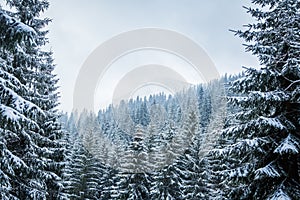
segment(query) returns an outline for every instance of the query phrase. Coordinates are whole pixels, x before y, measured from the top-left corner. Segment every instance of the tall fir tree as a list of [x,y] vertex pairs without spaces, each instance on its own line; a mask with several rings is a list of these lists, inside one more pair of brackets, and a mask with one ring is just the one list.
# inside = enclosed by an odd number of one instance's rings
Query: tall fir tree
[[[4,151],[9,157],[14,156],[16,162],[18,160],[19,164],[12,168],[7,175],[8,175],[11,185],[10,194],[20,199],[35,199],[58,198],[61,186],[59,183],[63,149],[61,145],[58,141],[61,135],[60,127],[58,121],[58,115],[56,110],[58,96],[56,90],[56,85],[57,81],[53,73],[54,66],[51,52],[42,51],[43,46],[48,42],[46,37],[47,31],[41,30],[51,21],[48,19],[39,19],[40,15],[50,4],[46,1],[18,1],[8,0],[7,3],[10,6],[12,11],[0,11],[4,13],[2,19],[10,19],[1,25],[8,26],[12,25],[7,29],[7,33],[1,32],[1,42],[8,45],[3,45],[2,54],[5,61],[5,67],[13,84],[6,82],[3,86],[7,85],[1,93],[4,96],[2,104],[7,107],[2,107],[1,118],[3,118],[3,133],[1,136],[8,151]],[[18,126],[18,121],[22,121],[22,125]],[[10,90],[4,91],[9,87]],[[7,153],[10,152],[10,156]]]
[[258,8],[245,8],[258,22],[247,25],[248,29],[244,31],[239,31],[235,33],[247,42],[246,49],[258,57],[262,67],[261,69],[247,69],[245,76],[232,84],[231,91],[238,95],[230,98],[230,102],[239,107],[240,111],[229,127],[223,131],[223,146],[215,152],[226,165],[220,170],[215,172],[226,177],[221,184],[226,197],[232,199],[299,199],[300,193],[299,177],[300,141],[300,66],[300,44],[300,2],[296,0],[253,0],[254,5]]

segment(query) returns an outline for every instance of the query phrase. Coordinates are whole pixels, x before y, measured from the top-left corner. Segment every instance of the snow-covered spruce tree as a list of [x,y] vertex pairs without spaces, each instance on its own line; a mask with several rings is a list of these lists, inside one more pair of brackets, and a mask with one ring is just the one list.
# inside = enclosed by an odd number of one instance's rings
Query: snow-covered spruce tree
[[69,137],[64,139],[67,147],[65,159],[65,167],[63,170],[63,184],[64,186],[63,195],[71,199],[99,199],[106,181],[108,170],[103,163],[100,162],[105,160],[100,158],[100,154],[104,153],[101,148],[101,143],[104,138],[101,138],[100,132],[100,126],[95,115],[84,110],[80,115],[78,122],[75,125],[74,118],[74,114],[71,115],[67,123],[66,130]]
[[[2,153],[1,169],[4,182],[1,181],[1,194],[5,200],[7,196],[23,199],[41,199],[57,197],[59,189],[58,178],[59,168],[56,162],[60,162],[61,158],[61,153],[59,145],[55,140],[59,135],[59,126],[55,122],[57,118],[56,114],[50,114],[49,112],[56,107],[57,99],[55,92],[56,88],[52,73],[53,67],[51,55],[41,51],[40,49],[46,42],[45,33],[39,30],[50,21],[37,19],[40,13],[49,6],[47,2],[7,1],[8,5],[12,7],[13,12],[1,10],[1,81],[1,121],[1,149]],[[36,98],[40,95],[37,90],[42,84],[38,82],[42,78],[36,73],[42,70],[48,73],[39,73],[50,77],[44,82],[43,91],[49,93],[47,104],[42,106]],[[45,53],[46,57],[41,55]]]
[[85,196],[91,198],[99,198],[102,190],[102,185],[103,179],[102,177],[105,170],[104,163],[97,159],[98,153],[104,153],[99,151],[99,145],[101,140],[104,140],[100,136],[100,126],[94,113],[90,112],[90,113],[83,114],[84,118],[80,117],[78,123],[80,126],[78,125],[79,130],[78,131],[79,135],[82,137],[82,141],[84,148],[87,152],[86,157],[86,161],[85,165],[87,170],[83,176],[85,176],[86,184],[87,191]]
[[[35,32],[32,28],[27,26],[15,18],[11,17],[8,12],[0,8],[0,78],[0,156],[0,195],[1,199],[16,199],[21,198],[26,187],[31,188],[26,192],[37,194],[38,192],[34,193],[39,189],[29,186],[29,180],[30,169],[24,158],[24,153],[31,153],[32,144],[33,144],[31,137],[27,137],[29,131],[39,127],[34,120],[36,115],[42,114],[41,109],[29,101],[24,98],[28,89],[25,81],[20,78],[18,72],[26,67],[24,66],[14,66],[14,53],[18,52],[18,46],[26,41],[31,40],[35,37]],[[43,191],[38,195],[45,196],[45,192]]]
[[147,136],[145,140],[145,145],[146,145],[148,149],[149,159],[149,167],[151,172],[156,170],[161,169],[165,166],[166,166],[166,159],[163,153],[164,148],[167,142],[168,137],[167,136],[169,132],[172,132],[172,127],[173,129],[172,124],[167,122],[167,115],[163,108],[159,105],[155,103],[153,103],[150,110],[150,114],[151,118],[150,123],[147,128]]
[[[190,137],[190,139],[188,147],[176,164],[177,168],[182,170],[180,173],[182,182],[181,185],[181,189],[183,192],[184,199],[205,199],[210,196],[205,196],[207,186],[205,182],[207,170],[206,156],[206,152],[213,147],[215,138],[219,137],[214,132],[223,128],[223,122],[222,118],[224,115],[224,92],[221,80],[216,80],[211,82],[205,87],[201,85],[196,88],[197,100],[192,98],[188,102],[188,108],[186,112],[189,113],[184,123],[183,130],[184,136],[186,143]],[[194,109],[198,107],[198,109]]]
[[[99,199],[101,194],[102,188],[102,181],[103,183],[102,177],[105,170],[104,165],[89,152],[83,144],[82,138],[78,134],[73,137],[73,147],[70,153],[67,158],[67,162],[65,167],[63,171],[63,181],[64,187],[63,194],[70,199]],[[86,140],[90,140],[92,138],[86,138]]]
[[184,194],[184,199],[197,199],[201,198],[199,185],[198,178],[200,171],[200,165],[199,167],[200,162],[199,151],[201,146],[202,138],[202,134],[199,128],[199,114],[190,108],[190,113],[186,122],[184,126],[184,134],[187,142],[189,139],[189,146],[185,151],[183,156],[177,162],[178,168],[181,168],[182,172],[181,174],[182,184],[182,190]]
[[137,125],[136,130],[133,136],[133,140],[126,151],[122,160],[121,167],[123,174],[126,178],[121,182],[121,185],[117,185],[118,188],[124,188],[124,184],[127,185],[128,196],[127,199],[135,200],[142,199],[150,199],[150,188],[151,178],[149,175],[149,163],[148,150],[144,142],[145,136],[145,132],[143,129],[142,125]]
[[211,115],[210,117],[212,110],[211,112],[212,107],[211,102],[211,95],[209,91],[208,87],[204,87],[203,85],[199,85],[197,88],[197,92],[198,108],[200,115],[200,120],[201,131],[204,132],[205,132],[208,126],[209,122]]
[[71,199],[82,199],[86,197],[87,191],[87,182],[86,178],[87,168],[87,159],[88,153],[84,147],[82,143],[82,140],[78,134],[76,136],[72,142],[73,143],[73,147],[69,156],[68,161],[63,171],[63,177],[64,191],[63,191],[65,195],[66,196]]
[[151,194],[150,199],[155,200],[159,199],[160,200],[167,200],[184,199],[183,196],[181,189],[180,191],[180,186],[181,184],[179,176],[178,171],[175,164],[174,164],[167,166],[162,169],[158,171],[157,171],[152,175],[153,179],[151,186]]
[[39,118],[38,122],[40,129],[40,134],[42,137],[37,137],[36,139],[38,144],[41,148],[48,149],[47,151],[43,151],[43,150],[39,152],[39,157],[45,159],[47,162],[44,168],[47,172],[47,175],[44,177],[47,184],[48,194],[47,198],[54,199],[59,197],[59,193],[61,189],[61,185],[57,183],[59,183],[61,173],[63,157],[63,153],[65,150],[61,142],[61,140],[63,133],[61,130],[61,126],[58,120],[60,116],[57,109],[58,101],[58,94],[56,91],[57,87],[56,86],[57,80],[53,74],[54,66],[52,63],[51,53],[47,52],[41,52],[40,56],[42,61],[39,66],[39,69],[36,70],[36,75],[35,82],[37,86],[36,87],[30,96],[30,99],[44,111],[45,115]]
[[166,142],[166,140],[162,138],[162,142],[164,142],[164,147],[158,151],[162,153],[165,166],[163,169],[155,171],[153,175],[153,180],[151,186],[151,199],[184,199],[184,194],[182,188],[184,187],[183,178],[185,174],[185,170],[184,168],[187,161],[183,154],[187,146],[187,138],[184,133],[179,131],[175,129],[175,131],[172,139]]
[[262,69],[248,69],[244,78],[234,82],[231,88],[239,96],[230,98],[232,103],[240,107],[241,112],[236,114],[236,118],[240,121],[222,131],[227,141],[222,150],[216,151],[223,157],[228,169],[222,172],[229,179],[223,183],[229,187],[224,194],[231,199],[299,199],[300,193],[299,177],[300,141],[300,56],[300,0],[253,0],[252,2],[259,8],[247,8],[248,12],[258,21],[253,24],[249,24],[247,30],[235,33],[246,40],[246,49],[258,57],[262,66]]
[[58,198],[61,185],[58,184],[62,166],[61,162],[63,159],[63,148],[59,141],[62,135],[60,125],[58,121],[59,115],[57,110],[58,100],[57,86],[56,85],[58,80],[53,73],[54,67],[52,55],[52,52],[44,51],[44,45],[49,41],[46,37],[48,31],[44,29],[51,20],[47,18],[41,19],[39,15],[49,7],[48,1],[37,1],[33,2],[29,0],[16,1],[14,0],[8,0],[7,2],[9,6],[16,10],[15,14],[20,21],[34,29],[36,36],[32,42],[33,46],[28,43],[22,45],[23,50],[27,56],[15,54],[16,63],[27,66],[27,70],[30,72],[30,76],[23,76],[26,80],[29,90],[26,98],[38,106],[43,110],[44,114],[40,116],[36,119],[40,130],[31,132],[33,139],[38,146],[37,153],[38,159],[34,157],[34,164],[33,168],[37,168],[45,173],[40,175],[47,186],[47,198]]
[[129,180],[128,182],[129,177],[128,174],[120,172],[113,168],[107,168],[105,174],[103,174],[103,178],[102,187],[101,198],[99,199],[128,199],[130,194],[129,193]]
[[[207,124],[205,125],[202,124],[202,130],[200,133],[200,138],[196,138],[201,141],[199,142],[200,148],[198,148],[198,158],[197,162],[198,166],[197,183],[197,187],[196,198],[205,199],[222,199],[222,195],[219,190],[219,179],[223,177],[213,172],[216,170],[221,170],[222,166],[227,164],[224,159],[216,158],[209,152],[221,142],[216,140],[220,137],[220,133],[224,126],[225,119],[226,103],[224,83],[224,78],[221,79],[210,82],[205,90],[204,96],[209,97],[209,100],[202,99],[204,103],[203,106],[211,109],[203,109],[202,115],[208,116]],[[200,120],[202,122],[204,121]]]
[[[102,199],[140,199],[147,198],[149,192],[144,190],[144,185],[143,180],[135,177],[139,177],[139,175],[144,173],[137,173],[140,169],[141,165],[140,164],[141,159],[140,155],[145,155],[143,151],[139,156],[139,152],[135,152],[138,150],[143,150],[139,148],[139,142],[143,143],[142,142],[141,135],[135,138],[126,151],[123,156],[117,155],[113,155],[121,159],[120,165],[119,169],[113,167],[115,162],[114,160],[109,166],[113,168],[108,168],[104,176],[106,180],[103,183],[103,190],[101,196]],[[110,160],[113,158],[109,155],[108,158]],[[141,177],[144,178],[144,176]]]

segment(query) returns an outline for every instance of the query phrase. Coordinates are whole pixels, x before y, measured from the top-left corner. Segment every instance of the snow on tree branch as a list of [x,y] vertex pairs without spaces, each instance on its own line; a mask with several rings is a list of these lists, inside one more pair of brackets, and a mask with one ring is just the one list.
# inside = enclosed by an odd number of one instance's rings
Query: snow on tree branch
[[300,147],[299,142],[296,138],[289,134],[280,144],[274,151],[274,153],[278,153],[282,155],[283,154],[289,153],[294,154],[298,154],[299,152]]

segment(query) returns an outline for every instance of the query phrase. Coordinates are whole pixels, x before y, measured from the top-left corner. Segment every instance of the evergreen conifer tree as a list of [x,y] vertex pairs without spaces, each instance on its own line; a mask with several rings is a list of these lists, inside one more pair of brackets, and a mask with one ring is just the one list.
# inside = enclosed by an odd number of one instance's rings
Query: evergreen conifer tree
[[261,64],[261,69],[247,69],[245,76],[232,84],[231,91],[238,95],[230,98],[231,103],[240,107],[240,112],[236,114],[236,120],[232,121],[231,125],[223,131],[223,146],[215,152],[226,166],[217,171],[220,177],[225,175],[221,184],[227,197],[233,199],[298,199],[300,195],[299,175],[300,143],[300,104],[300,70],[299,66],[300,48],[300,2],[296,0],[252,0],[257,8],[245,8],[258,21],[248,25],[248,29],[244,31],[239,31],[235,33],[247,42],[246,49],[258,57]]
[[57,121],[59,116],[56,110],[58,96],[56,90],[56,79],[53,73],[54,66],[51,52],[41,50],[48,41],[46,37],[47,31],[41,30],[51,21],[48,19],[40,19],[39,16],[50,4],[46,1],[12,1],[8,0],[7,3],[12,9],[8,12],[1,9],[1,71],[2,79],[1,84],[2,88],[1,93],[1,118],[2,123],[1,132],[1,150],[3,153],[3,165],[1,164],[4,179],[10,181],[3,184],[7,195],[19,199],[36,199],[59,198],[61,186],[59,183],[60,177],[61,162],[63,158],[63,149],[59,141],[61,135],[60,126]]

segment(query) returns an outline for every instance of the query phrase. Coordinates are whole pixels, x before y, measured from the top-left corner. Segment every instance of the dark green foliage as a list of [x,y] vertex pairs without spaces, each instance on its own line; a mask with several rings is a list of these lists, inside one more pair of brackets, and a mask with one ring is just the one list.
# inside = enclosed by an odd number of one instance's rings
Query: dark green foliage
[[247,69],[245,76],[232,84],[231,91],[233,95],[230,99],[231,104],[237,106],[239,111],[228,127],[223,132],[223,141],[214,152],[215,159],[221,159],[223,164],[214,171],[222,178],[219,183],[226,197],[233,199],[298,199],[300,195],[299,175],[300,127],[300,106],[299,102],[300,74],[299,62],[300,50],[299,42],[300,12],[300,2],[296,0],[256,0],[252,1],[260,8],[245,8],[258,22],[249,25],[247,30],[235,32],[247,42],[246,49],[258,57],[262,65],[262,69]]
[[58,140],[61,136],[60,127],[59,123],[57,122],[58,116],[56,112],[57,100],[56,85],[57,81],[55,77],[52,73],[54,67],[51,53],[40,50],[47,42],[47,38],[45,38],[47,31],[40,30],[48,24],[49,19],[40,19],[39,14],[49,7],[48,1],[35,1],[35,2],[23,0],[24,1],[7,1],[7,4],[12,8],[13,12],[4,10],[0,7],[0,42],[1,46],[0,50],[1,62],[0,72],[1,76],[0,92],[1,98],[1,109],[0,113],[1,123],[0,127],[1,161],[1,199],[35,199],[58,198],[61,185],[59,184],[60,178],[61,161],[63,160],[63,149]]

